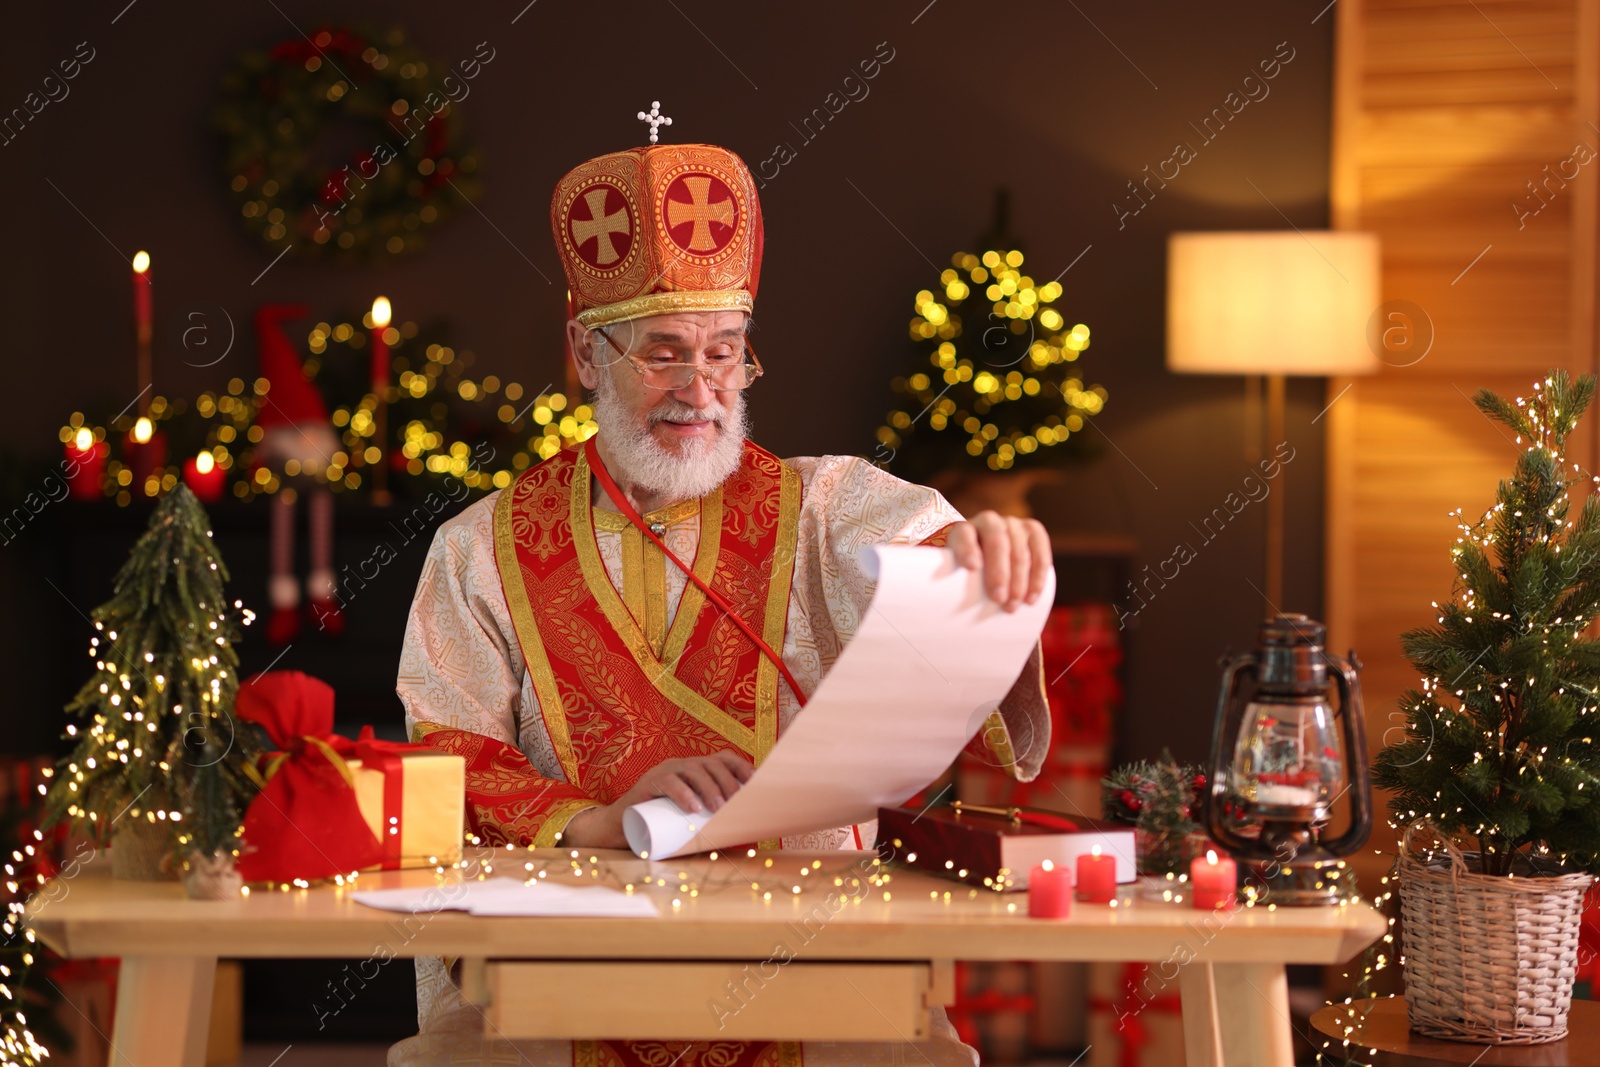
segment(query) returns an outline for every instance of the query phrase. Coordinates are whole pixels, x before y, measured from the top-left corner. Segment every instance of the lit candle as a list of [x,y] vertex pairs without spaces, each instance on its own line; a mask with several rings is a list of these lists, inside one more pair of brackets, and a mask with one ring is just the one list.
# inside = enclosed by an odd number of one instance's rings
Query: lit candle
[[149,491],[146,482],[165,464],[167,456],[165,435],[159,432],[150,418],[141,415],[123,441],[123,458],[133,477],[133,486],[136,491],[145,491],[147,495],[156,495]]
[[372,389],[381,403],[386,393],[389,382],[391,367],[390,351],[385,336],[392,317],[391,303],[386,297],[380,296],[374,300],[371,310],[371,359],[370,363]]
[[65,466],[69,495],[75,499],[97,499],[101,497],[104,471],[109,450],[104,441],[97,441],[89,428],[83,427],[66,443],[65,450],[66,461]]
[[1233,908],[1236,902],[1237,876],[1237,867],[1234,860],[1225,856],[1219,857],[1215,851],[1209,849],[1204,858],[1197,858],[1191,863],[1190,878],[1190,890],[1193,907],[1206,909]]
[[1056,867],[1051,860],[1046,859],[1031,870],[1028,886],[1028,913],[1030,917],[1063,919],[1070,917],[1073,895],[1072,873],[1066,867]]
[[375,398],[373,443],[380,451],[372,472],[371,484],[373,503],[387,505],[391,499],[387,486],[388,478],[387,394],[391,367],[391,359],[386,336],[392,313],[390,301],[386,297],[380,296],[374,300],[371,311],[371,368],[372,388]]
[[132,259],[137,350],[137,373],[141,414],[147,414],[149,409],[149,394],[151,383],[151,349],[153,326],[152,278],[150,272],[151,258],[147,252],[140,250]]
[[201,502],[212,503],[222,498],[226,480],[225,472],[217,466],[213,454],[209,451],[202,451],[185,463],[183,474],[185,483]]
[[1102,855],[1100,845],[1094,845],[1090,854],[1079,855],[1076,862],[1076,875],[1077,893],[1080,900],[1092,903],[1109,903],[1116,895],[1116,863],[1114,857]]

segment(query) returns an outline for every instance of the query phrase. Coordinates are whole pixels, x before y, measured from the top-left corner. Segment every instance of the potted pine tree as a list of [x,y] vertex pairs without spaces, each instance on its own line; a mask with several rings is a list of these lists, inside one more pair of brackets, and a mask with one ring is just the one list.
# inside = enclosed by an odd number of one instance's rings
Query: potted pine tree
[[1471,1042],[1524,1044],[1557,1040],[1566,1035],[1583,896],[1600,867],[1600,643],[1586,634],[1600,609],[1600,496],[1591,493],[1570,520],[1571,490],[1586,477],[1565,457],[1565,443],[1595,393],[1595,378],[1554,372],[1514,401],[1480,389],[1473,404],[1522,448],[1510,480],[1501,482],[1493,505],[1476,521],[1461,520],[1452,558],[1456,573],[1451,600],[1436,604],[1436,624],[1406,632],[1402,646],[1423,683],[1401,697],[1406,736],[1377,755],[1373,779],[1392,792],[1390,824],[1403,831],[1398,867],[1408,1008],[1413,1029],[1431,1036]]
[[47,801],[47,824],[66,818],[101,840],[111,839],[113,874],[119,878],[161,878],[172,855],[191,896],[210,899],[237,893],[240,882],[234,870],[243,810],[258,789],[252,776],[254,758],[265,749],[257,729],[234,718],[238,660],[233,646],[249,613],[225,599],[226,568],[213,542],[208,518],[191,491],[181,484],[160,499],[144,532],[116,577],[113,597],[92,612],[94,672],[67,707],[72,752],[59,763]]

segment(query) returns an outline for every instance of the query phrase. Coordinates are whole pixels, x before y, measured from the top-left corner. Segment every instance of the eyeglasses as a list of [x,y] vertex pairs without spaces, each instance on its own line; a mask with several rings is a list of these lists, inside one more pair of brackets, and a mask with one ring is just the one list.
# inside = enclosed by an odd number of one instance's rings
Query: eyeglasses
[[[711,388],[719,390],[744,390],[765,373],[747,339],[744,346],[751,362],[715,364],[681,363],[642,363],[631,357],[624,357],[625,361],[640,376],[644,386],[663,391],[675,391],[690,388],[697,377],[704,378]],[[599,333],[614,350],[623,351],[601,328],[595,327],[594,332]]]

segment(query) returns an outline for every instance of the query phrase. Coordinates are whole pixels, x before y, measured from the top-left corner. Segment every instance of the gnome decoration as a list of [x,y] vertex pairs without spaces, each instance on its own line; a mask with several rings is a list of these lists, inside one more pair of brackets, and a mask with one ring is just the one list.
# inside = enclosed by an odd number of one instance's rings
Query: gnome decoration
[[279,645],[290,642],[301,630],[300,591],[294,564],[296,482],[309,501],[311,566],[305,585],[311,614],[320,628],[334,635],[343,631],[343,620],[338,604],[332,557],[333,518],[331,493],[313,474],[327,469],[340,446],[321,394],[305,376],[302,361],[280,323],[305,316],[305,305],[264,304],[256,314],[261,374],[272,384],[255,419],[264,432],[256,453],[258,462],[279,472],[285,485],[271,500],[268,642]]

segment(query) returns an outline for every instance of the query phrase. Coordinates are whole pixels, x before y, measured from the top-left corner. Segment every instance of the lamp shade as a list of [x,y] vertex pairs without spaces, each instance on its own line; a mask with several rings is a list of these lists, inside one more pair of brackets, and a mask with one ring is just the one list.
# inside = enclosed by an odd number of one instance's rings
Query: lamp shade
[[1168,245],[1167,367],[1174,372],[1226,374],[1349,375],[1375,372],[1379,361],[1367,342],[1367,324],[1380,302],[1378,237],[1374,234],[1338,231],[1172,233]]

